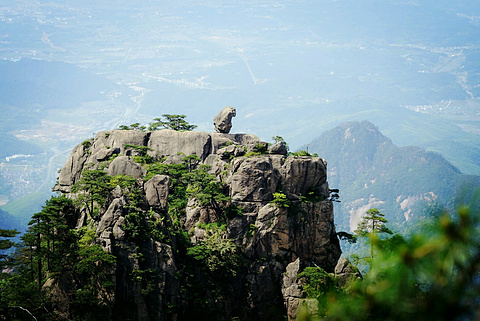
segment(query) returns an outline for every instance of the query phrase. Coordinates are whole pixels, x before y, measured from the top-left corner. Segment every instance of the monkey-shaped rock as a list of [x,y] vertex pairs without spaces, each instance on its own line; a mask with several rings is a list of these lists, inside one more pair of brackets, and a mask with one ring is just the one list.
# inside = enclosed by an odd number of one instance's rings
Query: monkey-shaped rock
[[222,109],[222,110],[219,114],[215,116],[214,121],[215,131],[219,133],[223,133],[227,134],[230,132],[232,125],[232,121],[231,123],[232,117],[236,117],[236,109],[233,107],[229,106]]

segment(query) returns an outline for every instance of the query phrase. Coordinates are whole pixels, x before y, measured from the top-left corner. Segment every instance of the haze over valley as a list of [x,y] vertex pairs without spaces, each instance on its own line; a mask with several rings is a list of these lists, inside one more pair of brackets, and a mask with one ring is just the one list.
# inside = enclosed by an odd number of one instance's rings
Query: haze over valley
[[182,114],[201,131],[213,131],[212,118],[225,106],[231,105],[238,109],[232,132],[252,133],[269,142],[274,135],[281,135],[293,150],[308,148],[307,144],[324,132],[346,121],[370,121],[397,146],[417,146],[440,153],[464,174],[480,175],[480,48],[479,39],[480,7],[476,1],[347,1],[313,1],[180,1],[107,2],[43,1],[17,1],[0,3],[0,99],[2,144],[0,166],[0,202],[2,209],[22,218],[24,224],[49,194],[59,168],[64,164],[72,147],[99,131],[137,122],[147,124],[163,114]]

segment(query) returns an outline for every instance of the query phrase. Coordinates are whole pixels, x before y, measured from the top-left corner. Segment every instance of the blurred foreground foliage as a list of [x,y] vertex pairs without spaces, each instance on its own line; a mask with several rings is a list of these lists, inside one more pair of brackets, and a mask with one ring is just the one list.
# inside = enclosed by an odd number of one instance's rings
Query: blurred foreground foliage
[[327,292],[323,299],[319,300],[318,313],[313,315],[305,308],[300,308],[297,315],[298,321],[315,320],[442,320],[478,320],[480,303],[480,266],[479,235],[478,231],[480,214],[476,205],[459,207],[453,214],[446,211],[439,213],[435,220],[423,226],[419,231],[399,242],[394,242],[388,247],[383,246],[382,241],[373,233],[369,240],[375,248],[375,255],[374,263],[361,279],[354,279],[346,287]]

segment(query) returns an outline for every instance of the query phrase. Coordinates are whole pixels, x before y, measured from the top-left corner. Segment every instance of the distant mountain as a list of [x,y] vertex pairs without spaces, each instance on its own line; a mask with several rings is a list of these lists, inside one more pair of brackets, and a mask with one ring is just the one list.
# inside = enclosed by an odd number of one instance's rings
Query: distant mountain
[[341,203],[336,212],[336,220],[339,230],[353,230],[366,210],[375,207],[384,212],[391,225],[399,231],[408,223],[415,222],[423,216],[426,205],[437,203],[446,205],[453,202],[456,193],[465,185],[470,183],[480,187],[480,177],[464,175],[454,166],[437,153],[427,151],[418,147],[396,147],[391,140],[384,136],[375,125],[367,121],[360,122],[346,122],[324,133],[309,144],[309,151],[317,153],[328,162],[328,174],[330,188],[340,188]]
[[20,229],[23,227],[17,218],[11,215],[7,212],[1,209],[0,210],[0,229]]

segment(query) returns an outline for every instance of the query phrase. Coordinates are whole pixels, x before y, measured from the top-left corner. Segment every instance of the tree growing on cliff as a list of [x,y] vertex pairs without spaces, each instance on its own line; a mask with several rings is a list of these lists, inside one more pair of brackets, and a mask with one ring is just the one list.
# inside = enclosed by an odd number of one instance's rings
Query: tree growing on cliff
[[189,124],[185,119],[187,115],[167,114],[163,114],[162,117],[166,119],[162,121],[162,118],[155,118],[153,122],[149,124],[148,130],[158,130],[163,128],[176,130],[177,131],[190,131],[196,128],[198,126]]
[[359,237],[369,237],[371,240],[370,252],[370,256],[373,260],[374,254],[374,243],[378,233],[394,234],[386,225],[388,221],[380,211],[376,207],[368,210],[357,227],[355,231],[355,235]]
[[79,193],[78,200],[85,205],[91,217],[95,217],[95,204],[102,205],[109,193],[113,188],[111,181],[111,177],[105,172],[101,170],[85,170],[82,174],[81,179],[73,185],[72,192]]
[[[0,237],[3,239],[0,239],[0,251],[4,251],[9,249],[15,245],[16,244],[9,239],[10,238],[17,236],[16,235],[20,233],[16,230],[0,229]],[[2,269],[4,260],[4,259],[8,256],[0,252],[0,269],[1,267]]]
[[[437,213],[437,217],[433,223],[423,227],[421,231],[414,234],[402,242],[397,242],[390,250],[378,246],[374,265],[362,278],[354,280],[349,286],[347,294],[330,292],[327,296],[328,304],[322,314],[326,315],[325,320],[334,321],[405,320],[478,320],[480,309],[480,285],[478,281],[480,262],[480,253],[478,249],[480,237],[477,231],[480,221],[480,213],[472,207],[459,207],[456,213]],[[301,312],[298,321],[320,320]],[[378,241],[375,245],[380,245]]]

